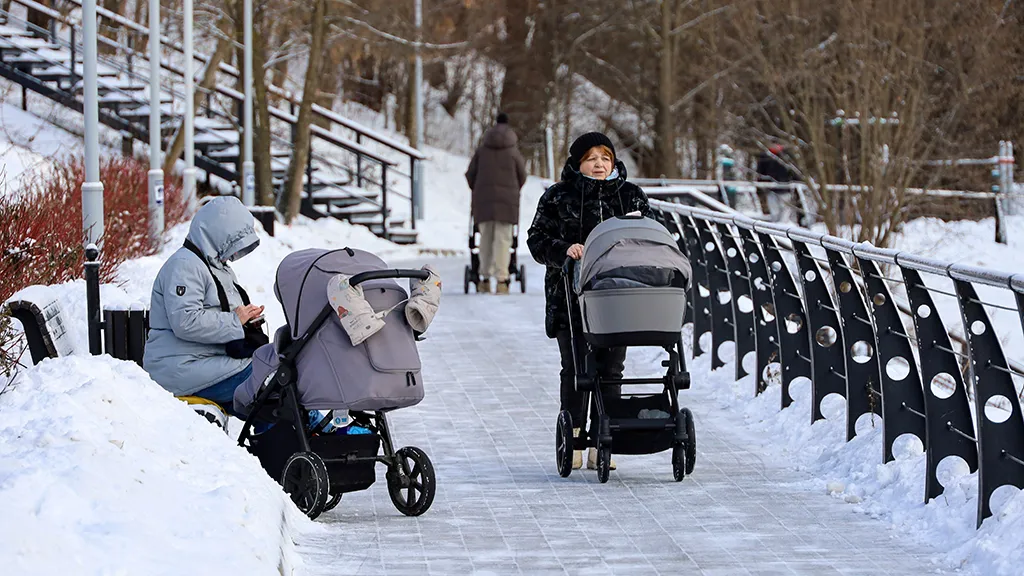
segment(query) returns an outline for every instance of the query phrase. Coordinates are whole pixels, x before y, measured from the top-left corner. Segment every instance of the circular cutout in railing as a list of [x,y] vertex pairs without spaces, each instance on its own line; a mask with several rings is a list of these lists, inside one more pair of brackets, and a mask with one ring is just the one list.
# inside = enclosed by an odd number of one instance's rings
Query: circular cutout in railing
[[946,399],[952,397],[956,389],[956,379],[951,375],[941,371],[932,378],[929,387],[932,394],[939,399]]
[[975,335],[980,335],[984,334],[987,328],[986,324],[981,320],[976,320],[970,325],[971,332]]
[[850,348],[850,356],[857,364],[864,364],[870,361],[874,354],[874,352],[872,344],[864,340],[860,340],[853,343]]
[[727,304],[731,302],[732,298],[732,294],[728,288],[720,288],[718,292],[718,299],[721,304]]
[[930,307],[925,304],[921,304],[917,309],[917,315],[921,318],[926,318],[930,317],[932,311]]
[[772,362],[767,365],[762,373],[762,379],[770,386],[777,384],[781,382],[781,364],[777,362]]
[[805,280],[808,282],[814,282],[817,278],[817,277],[816,273],[812,270],[807,270],[804,275]]
[[755,264],[760,260],[759,256],[756,252],[752,252],[748,254],[748,259],[750,263]]
[[724,362],[728,364],[732,362],[736,359],[736,346],[734,341],[725,341],[720,344],[718,350],[718,357]]
[[886,364],[886,373],[893,381],[901,381],[908,377],[910,373],[910,365],[907,359],[900,356],[894,356]]
[[881,306],[885,305],[886,301],[887,301],[886,296],[882,293],[876,293],[872,299],[873,304],[877,307],[881,307]]
[[970,467],[962,457],[954,455],[950,455],[942,459],[936,466],[936,480],[945,488],[949,488],[953,486],[962,478],[971,474]]
[[734,258],[737,254],[737,251],[735,247],[729,247],[727,250],[727,254],[730,258]]
[[753,300],[749,296],[745,295],[741,295],[737,300],[737,306],[740,312],[745,313],[749,313],[753,312],[754,306]]
[[697,284],[699,295],[703,298],[707,298],[710,294],[710,293],[709,289],[705,286],[701,284]]
[[882,420],[880,416],[872,412],[859,415],[855,423],[855,432],[857,436],[868,434],[876,430],[880,430],[882,426]]
[[712,342],[713,340],[712,333],[709,331],[700,335],[698,342],[700,348],[702,352],[707,353],[712,350]]
[[783,266],[781,262],[777,260],[772,262],[771,267],[773,271],[777,273],[781,271]]
[[756,352],[752,352],[745,353],[743,357],[741,364],[744,370],[749,374],[757,374],[757,363]]
[[790,385],[789,390],[791,398],[796,402],[802,403],[809,400],[811,397],[813,383],[808,377],[799,376],[801,377],[794,378]]
[[984,413],[986,418],[994,423],[1002,423],[1008,420],[1012,414],[1013,408],[1009,399],[1002,395],[993,395],[985,402]]
[[820,410],[823,416],[829,420],[845,418],[846,406],[846,400],[841,394],[835,393],[829,393],[820,401]]
[[839,288],[840,292],[844,293],[849,293],[852,289],[852,284],[848,281],[844,281],[840,283]]
[[1001,516],[1006,508],[1017,496],[1021,489],[1009,484],[1005,484],[995,489],[989,499],[989,506],[993,515],[997,517]]
[[892,447],[893,456],[898,460],[904,460],[918,457],[924,453],[924,445],[921,439],[915,434],[905,433],[896,438],[893,442]]
[[786,317],[786,329],[789,334],[797,334],[803,329],[803,319],[801,315],[796,313],[792,313]]
[[828,348],[834,345],[838,339],[838,335],[835,329],[831,326],[825,325],[818,329],[815,334],[815,342],[820,346],[824,348]]
[[766,303],[761,306],[761,313],[762,319],[766,322],[773,322],[776,318],[775,309],[773,303]]
[[704,246],[706,252],[712,252],[714,249],[714,243],[709,241]]

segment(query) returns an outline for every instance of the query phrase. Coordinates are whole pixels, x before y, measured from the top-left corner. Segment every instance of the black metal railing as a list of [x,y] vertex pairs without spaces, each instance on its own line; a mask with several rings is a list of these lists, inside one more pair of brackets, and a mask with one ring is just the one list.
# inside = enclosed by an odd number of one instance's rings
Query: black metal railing
[[[849,241],[804,229],[759,221],[747,217],[652,200],[657,218],[674,234],[693,265],[693,280],[686,321],[693,325],[693,356],[710,352],[712,368],[724,367],[722,345],[730,341],[735,347],[735,378],[747,376],[746,364],[755,366],[753,395],[762,393],[771,385],[780,385],[782,409],[793,403],[789,388],[799,379],[810,379],[813,422],[823,418],[821,405],[826,396],[836,393],[845,398],[847,441],[855,436],[857,419],[868,413],[882,417],[883,462],[893,461],[893,444],[905,433],[918,437],[926,450],[925,502],[944,493],[936,471],[945,458],[960,457],[979,480],[978,525],[992,513],[989,500],[998,487],[1009,485],[1024,489],[1024,422],[1014,378],[1024,377],[1024,366],[1007,358],[989,310],[1017,312],[1010,325],[1024,324],[1024,273],[1010,274],[955,264]],[[959,311],[959,335],[940,316],[935,297],[953,298]],[[980,299],[976,285],[1004,289],[1014,305]],[[924,284],[923,276],[940,277],[954,286],[949,292]],[[701,346],[710,340],[709,351]]]

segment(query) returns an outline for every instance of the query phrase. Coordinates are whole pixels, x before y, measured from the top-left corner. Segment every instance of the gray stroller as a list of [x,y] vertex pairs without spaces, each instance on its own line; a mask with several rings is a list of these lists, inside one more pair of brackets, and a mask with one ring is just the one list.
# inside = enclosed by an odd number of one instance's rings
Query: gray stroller
[[[627,216],[609,219],[598,225],[587,238],[582,259],[578,262],[568,258],[563,271],[572,335],[577,389],[585,392],[590,408],[589,425],[574,439],[573,428],[583,423],[573,423],[569,411],[560,411],[556,431],[556,457],[559,474],[564,478],[571,474],[573,450],[596,447],[598,480],[607,483],[612,454],[650,454],[672,449],[673,477],[678,482],[693,471],[696,448],[693,417],[689,410],[679,408],[678,391],[690,387],[683,354],[681,331],[691,273],[690,265],[665,227],[651,219]],[[667,369],[664,376],[656,378],[602,379],[597,372],[596,349],[612,347],[661,347],[669,356],[661,365]],[[661,392],[617,395],[603,394],[609,387],[663,384]]]
[[[416,446],[395,450],[385,413],[419,403],[424,396],[415,335],[402,313],[407,294],[394,278],[428,278],[426,271],[386,269],[385,263],[373,254],[348,248],[340,250],[308,249],[285,256],[278,269],[274,292],[284,308],[287,324],[277,331],[273,343],[260,347],[253,356],[253,375],[235,391],[235,410],[248,415],[238,441],[255,455],[271,476],[279,481],[298,507],[312,519],[338,505],[344,493],[367,489],[375,482],[375,463],[387,465],[386,481],[393,504],[401,513],[415,517],[429,510],[434,497],[435,476],[429,457]],[[399,306],[387,316],[383,329],[354,347],[327,297],[327,283],[339,272],[351,276],[351,286],[361,285],[366,299],[375,311]],[[347,410],[353,422],[369,434],[324,434],[324,426],[332,420],[329,412],[320,425],[309,425],[307,410]],[[267,430],[255,435],[255,425],[272,426]]]

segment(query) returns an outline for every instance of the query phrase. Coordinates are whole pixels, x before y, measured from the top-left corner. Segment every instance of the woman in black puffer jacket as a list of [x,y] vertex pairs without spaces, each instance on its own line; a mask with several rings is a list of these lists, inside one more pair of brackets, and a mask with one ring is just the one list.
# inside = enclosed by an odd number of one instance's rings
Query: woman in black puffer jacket
[[[561,270],[567,258],[581,259],[586,238],[599,223],[609,218],[635,212],[649,217],[650,210],[646,194],[636,185],[628,182],[624,165],[616,159],[614,147],[608,137],[600,133],[592,132],[579,137],[570,148],[570,155],[561,174],[561,180],[549,188],[541,197],[534,220],[528,232],[527,244],[534,259],[547,267],[545,277],[546,307],[545,329],[548,337],[557,339],[561,356],[560,391],[561,410],[569,410],[576,435],[585,422],[586,410],[582,395],[575,390],[573,357],[566,297]],[[626,348],[613,348],[597,351],[598,374],[604,378],[621,378],[623,370]],[[582,453],[576,450],[572,467],[579,468],[582,464]],[[593,448],[588,458],[588,468],[595,468],[596,454]]]

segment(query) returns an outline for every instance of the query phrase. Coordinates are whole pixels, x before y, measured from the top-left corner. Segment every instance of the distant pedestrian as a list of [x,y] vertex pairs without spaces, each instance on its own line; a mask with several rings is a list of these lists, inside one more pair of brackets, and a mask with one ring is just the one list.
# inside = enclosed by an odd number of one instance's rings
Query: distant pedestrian
[[756,168],[759,182],[776,184],[767,188],[757,187],[757,193],[763,214],[780,219],[782,206],[780,199],[792,197],[792,191],[789,185],[794,179],[790,166],[791,160],[782,145],[774,144],[760,154]]
[[509,294],[509,267],[514,225],[519,222],[520,191],[527,178],[525,162],[517,147],[518,137],[508,124],[508,116],[504,113],[498,113],[495,125],[484,134],[481,145],[477,149],[465,175],[472,192],[471,210],[473,219],[480,232],[480,280],[477,286],[477,292],[491,293],[491,276],[497,280],[496,290],[498,294]]

